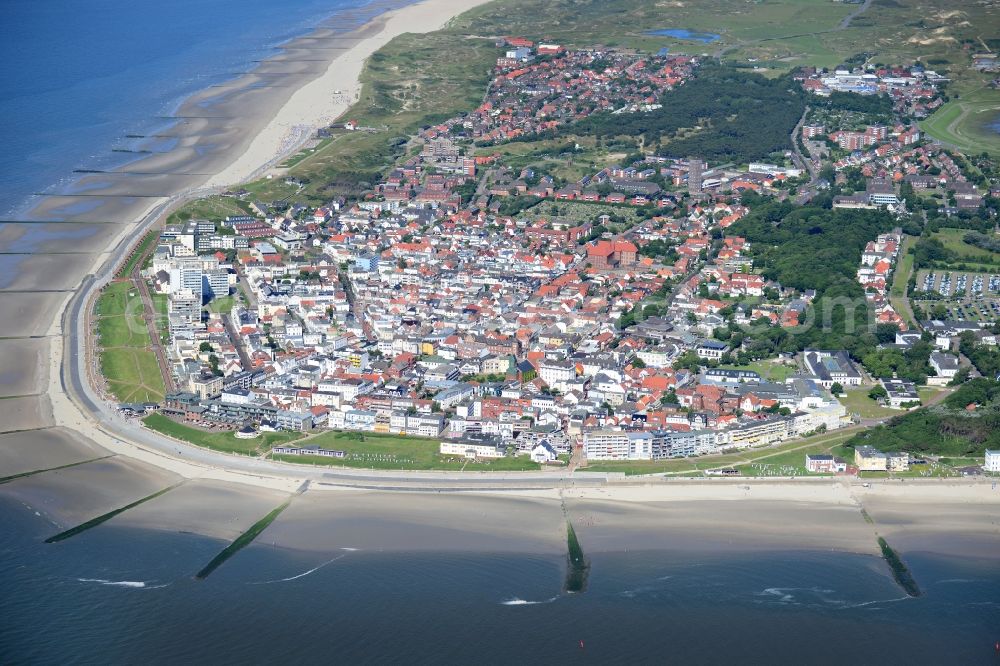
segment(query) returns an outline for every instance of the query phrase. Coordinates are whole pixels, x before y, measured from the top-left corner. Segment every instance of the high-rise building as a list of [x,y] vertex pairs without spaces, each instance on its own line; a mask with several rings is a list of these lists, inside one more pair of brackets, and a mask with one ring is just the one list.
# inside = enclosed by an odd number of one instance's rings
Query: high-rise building
[[695,158],[689,158],[688,187],[689,194],[700,194],[702,191],[703,182],[704,162]]
[[204,297],[208,300],[228,296],[229,292],[229,272],[224,269],[207,270],[202,273],[203,282],[202,287]]
[[187,290],[192,292],[199,300],[199,307],[203,300],[205,291],[203,285],[204,281],[203,272],[200,262],[196,261],[184,261],[177,263],[175,267],[171,268],[169,272],[170,278],[170,292],[174,293],[181,290]]
[[202,304],[201,299],[201,292],[200,287],[197,293],[190,289],[186,289],[182,288],[171,292],[168,296],[168,315],[174,315],[176,319],[192,323],[200,321]]

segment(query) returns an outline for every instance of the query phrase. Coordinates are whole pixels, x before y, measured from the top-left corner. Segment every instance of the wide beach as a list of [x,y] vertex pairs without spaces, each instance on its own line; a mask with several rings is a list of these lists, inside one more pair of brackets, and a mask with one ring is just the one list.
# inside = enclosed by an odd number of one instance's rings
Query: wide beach
[[[237,184],[260,175],[298,147],[314,129],[341,116],[360,92],[358,81],[365,59],[397,34],[438,29],[453,16],[486,0],[428,0],[383,13],[348,34],[326,27],[286,45],[284,53],[244,77],[197,95],[180,106],[176,148],[138,160],[116,173],[84,176],[69,193],[44,198],[25,221],[0,227],[0,250],[17,252],[20,259],[73,257],[60,263],[61,270],[27,270],[0,292],[0,309],[9,315],[0,326],[6,352],[0,359],[0,386],[4,391],[0,459],[3,469],[0,494],[38,512],[55,529],[69,529],[136,503],[136,507],[109,518],[107,525],[169,532],[186,531],[229,541],[287,498],[291,503],[268,530],[271,543],[293,551],[323,551],[354,547],[385,551],[447,551],[564,553],[566,519],[574,524],[585,547],[593,552],[727,549],[735,544],[744,551],[805,549],[874,555],[882,518],[892,539],[903,525],[946,551],[955,536],[979,544],[976,553],[1000,553],[996,517],[1000,496],[990,484],[971,482],[880,483],[870,489],[839,480],[787,481],[648,481],[605,484],[605,476],[513,475],[488,487],[478,475],[403,473],[379,480],[358,472],[337,473],[228,457],[154,437],[125,422],[104,404],[88,409],[89,386],[74,387],[70,366],[93,372],[80,344],[89,301],[73,294],[82,288],[85,296],[109,276],[108,269],[142,231],[187,197]],[[280,71],[282,87],[261,85]],[[875,527],[863,520],[861,507],[869,508]],[[313,483],[300,495],[304,479]]]
[[[142,451],[101,430],[101,422],[108,415],[93,413],[67,397],[63,360],[67,348],[72,359],[79,350],[68,345],[71,329],[84,326],[86,303],[74,317],[60,315],[85,284],[89,296],[110,276],[110,267],[125,254],[142,232],[187,198],[244,182],[292,153],[319,128],[345,113],[361,91],[358,79],[366,58],[394,37],[405,32],[423,33],[442,27],[452,17],[486,0],[429,0],[413,3],[385,0],[343,12],[311,33],[283,45],[281,53],[237,79],[206,89],[182,103],[176,112],[170,149],[153,151],[113,172],[84,175],[58,193],[40,197],[22,220],[0,222],[0,253],[4,254],[5,281],[0,286],[0,335],[4,353],[0,357],[1,432],[38,433],[38,446],[31,446],[30,456],[15,446],[3,453],[8,462],[0,477],[57,467],[78,457],[79,448],[111,447],[116,454],[133,455],[166,469],[187,467],[160,454]],[[190,474],[205,474],[200,467]]]

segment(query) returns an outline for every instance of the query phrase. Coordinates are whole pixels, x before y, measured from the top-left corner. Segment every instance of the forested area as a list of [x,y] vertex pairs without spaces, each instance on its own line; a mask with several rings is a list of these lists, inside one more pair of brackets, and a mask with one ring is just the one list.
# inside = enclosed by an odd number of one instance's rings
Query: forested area
[[897,328],[891,325],[872,326],[863,290],[854,278],[866,243],[900,224],[890,215],[881,211],[797,207],[787,202],[754,202],[753,211],[727,230],[727,234],[743,236],[750,242],[755,269],[761,269],[764,277],[800,291],[815,290],[815,294],[799,327],[759,326],[745,330],[732,325],[715,336],[739,346],[747,337],[751,341],[735,355],[734,362],[741,363],[772,356],[782,352],[797,352],[807,348],[845,349],[877,376],[896,374],[922,384],[930,372],[927,362],[931,349],[929,344],[919,343],[906,353],[877,350],[878,343],[893,342]]
[[[849,447],[872,445],[883,451],[902,450],[914,453],[927,453],[961,457],[982,456],[987,448],[1000,448],[1000,409],[997,404],[1000,394],[1000,383],[986,378],[978,378],[966,383],[947,398],[942,406],[919,409],[894,418],[884,425],[862,432],[846,442]],[[973,404],[976,409],[966,409]]]
[[672,157],[697,156],[710,162],[746,162],[766,158],[770,153],[790,149],[790,133],[802,115],[805,106],[804,93],[788,76],[772,79],[715,64],[704,64],[694,78],[661,98],[662,108],[648,113],[614,115],[610,113],[596,114],[569,127],[566,132],[580,135],[595,135],[599,137],[642,136],[647,147],[663,144],[658,153]]
[[852,92],[834,91],[827,97],[819,97],[810,101],[810,105],[831,110],[887,116],[891,118],[892,110],[892,100],[887,94],[867,95],[860,95]]

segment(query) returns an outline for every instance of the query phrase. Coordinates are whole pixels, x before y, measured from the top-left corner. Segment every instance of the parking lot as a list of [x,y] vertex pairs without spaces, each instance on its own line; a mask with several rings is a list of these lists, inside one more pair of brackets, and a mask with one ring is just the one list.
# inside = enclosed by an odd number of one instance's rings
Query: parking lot
[[940,294],[945,299],[939,300],[928,300],[914,299],[916,303],[926,310],[933,308],[935,304],[941,303],[948,308],[948,318],[982,321],[1000,320],[1000,274],[928,269],[924,269],[918,273],[916,281],[916,290]]

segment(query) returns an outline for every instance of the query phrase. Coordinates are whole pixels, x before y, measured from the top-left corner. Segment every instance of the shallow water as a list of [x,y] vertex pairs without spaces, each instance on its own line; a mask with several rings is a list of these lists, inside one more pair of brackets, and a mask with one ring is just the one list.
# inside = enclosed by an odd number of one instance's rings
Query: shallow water
[[0,542],[0,662],[205,663],[323,662],[438,663],[564,662],[584,660],[596,663],[845,663],[991,663],[1000,617],[1000,572],[987,563],[904,554],[926,594],[909,600],[892,581],[883,562],[876,557],[822,552],[779,552],[767,554],[636,552],[594,555],[587,593],[574,595],[560,593],[566,559],[554,555],[469,553],[386,553],[343,546],[322,554],[284,550],[264,535],[202,582],[192,577],[225,543],[193,535],[102,526],[55,546],[40,543],[54,527],[19,504],[0,504],[6,523]]
[[[0,41],[0,144],[4,149],[4,160],[0,164],[0,213],[5,219],[23,211],[30,194],[66,187],[74,178],[73,169],[112,169],[140,156],[111,149],[161,152],[172,148],[170,117],[183,99],[208,86],[230,80],[255,66],[255,61],[275,55],[279,44],[309,31],[319,22],[330,18],[333,28],[351,29],[373,13],[370,9],[348,14],[340,12],[385,4],[371,0],[177,0],[166,2],[136,2],[129,0],[101,0],[84,4],[70,0],[6,0],[0,4],[0,25],[4,26],[4,39]],[[145,140],[126,136],[160,134],[169,136]]]

